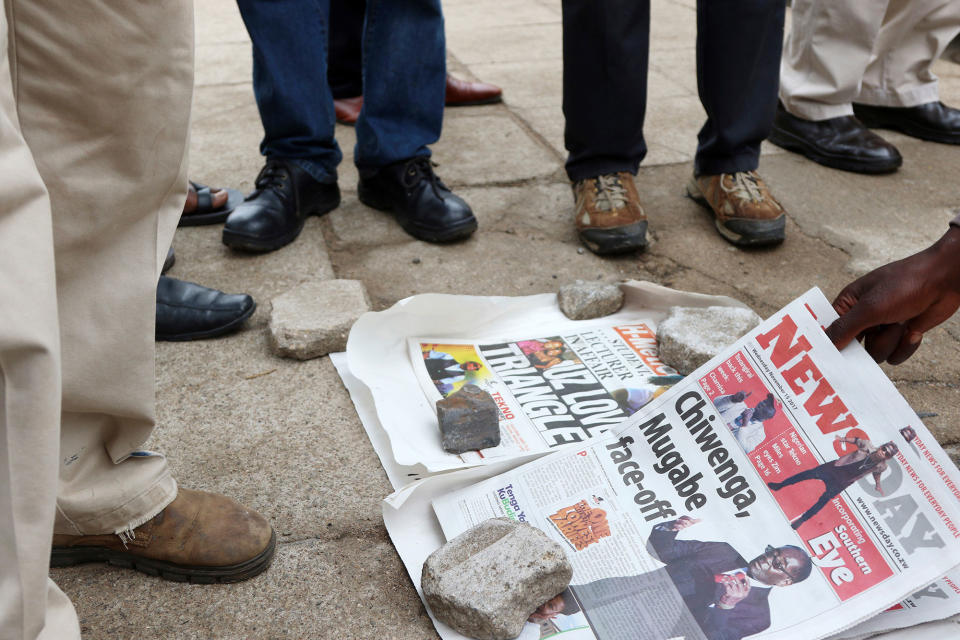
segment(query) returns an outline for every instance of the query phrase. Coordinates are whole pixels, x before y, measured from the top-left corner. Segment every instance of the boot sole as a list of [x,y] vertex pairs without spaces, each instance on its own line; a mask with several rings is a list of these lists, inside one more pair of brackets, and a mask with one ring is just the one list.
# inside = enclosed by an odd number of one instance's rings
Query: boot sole
[[425,227],[402,217],[388,200],[382,199],[363,186],[362,181],[358,186],[358,198],[363,204],[378,210],[391,213],[406,233],[422,241],[440,244],[453,242],[465,239],[472,235],[479,228],[475,216],[467,219],[458,224],[440,229]]
[[340,198],[338,197],[335,202],[325,203],[314,210],[306,214],[296,227],[287,233],[269,238],[265,238],[238,233],[224,227],[222,234],[222,243],[233,249],[250,252],[259,253],[271,252],[281,248],[294,241],[301,233],[307,217],[312,216],[322,216],[339,206]]
[[606,229],[582,229],[578,234],[582,243],[593,253],[599,255],[612,255],[621,254],[644,250],[648,245],[646,234],[648,225],[647,221],[641,221],[625,226]]
[[689,198],[709,211],[714,220],[715,227],[722,237],[738,247],[758,247],[779,245],[785,238],[785,215],[783,214],[772,220],[738,220],[742,229],[738,230],[725,226],[717,217],[712,207],[700,190],[694,179],[692,177],[686,188],[686,193]]
[[176,582],[199,584],[231,583],[243,581],[262,573],[270,565],[276,549],[276,533],[272,533],[269,544],[261,553],[247,561],[233,565],[216,567],[209,567],[182,565],[137,556],[127,552],[114,550],[102,547],[54,547],[51,552],[50,567],[64,567],[93,562],[105,562],[111,565],[136,570],[149,575]]
[[873,161],[852,159],[847,156],[834,155],[823,151],[811,145],[802,138],[775,127],[768,138],[770,142],[784,149],[804,156],[810,160],[827,167],[855,173],[874,175],[893,173],[902,165],[902,158],[895,161]]

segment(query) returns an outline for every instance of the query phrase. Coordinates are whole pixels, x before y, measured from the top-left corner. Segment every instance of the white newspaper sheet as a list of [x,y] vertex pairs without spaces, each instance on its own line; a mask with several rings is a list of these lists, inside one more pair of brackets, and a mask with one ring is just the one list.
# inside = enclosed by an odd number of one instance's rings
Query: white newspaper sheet
[[[399,491],[385,501],[383,518],[417,588],[422,562],[433,548],[487,517],[506,516],[538,526],[567,548],[576,571],[560,614],[529,624],[524,634],[534,637],[570,632],[570,637],[731,639],[747,637],[815,640],[841,631],[898,602],[904,602],[960,561],[957,470],[882,372],[855,343],[841,357],[820,329],[832,311],[820,292],[813,290],[769,319],[748,336],[599,439],[565,445],[552,454],[508,471],[516,461],[426,479]],[[460,636],[438,624],[444,640]],[[443,536],[427,507],[432,500]],[[476,485],[477,479],[505,471]]]
[[[568,442],[582,441],[604,433],[680,378],[656,358],[656,328],[672,306],[744,306],[731,298],[680,292],[644,282],[624,283],[625,304],[618,313],[594,320],[572,322],[558,310],[555,293],[513,298],[424,294],[401,301],[386,311],[362,315],[351,331],[347,349],[349,371],[371,393],[380,427],[389,441],[393,460],[400,466],[421,468],[428,473],[468,467],[519,455],[543,452]],[[501,405],[501,446],[456,456],[442,450],[434,403],[466,383],[478,384],[490,391]]]

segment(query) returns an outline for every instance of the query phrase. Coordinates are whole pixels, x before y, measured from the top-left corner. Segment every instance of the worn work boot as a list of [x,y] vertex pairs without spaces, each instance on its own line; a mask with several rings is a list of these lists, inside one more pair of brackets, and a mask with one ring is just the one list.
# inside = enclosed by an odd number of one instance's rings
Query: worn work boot
[[644,249],[646,245],[647,220],[632,176],[629,172],[619,172],[576,181],[573,186],[575,202],[575,224],[581,241],[593,252],[600,255],[616,254]]
[[51,562],[52,568],[88,562],[102,562],[139,571],[173,581],[197,583],[224,583],[241,581],[259,574],[269,566],[275,551],[275,535],[269,523],[257,513],[224,496],[180,488],[176,499],[156,516],[130,533],[75,536],[54,534]]
[[772,195],[765,183],[755,171],[728,174],[693,176],[686,189],[690,198],[712,211],[714,215],[716,228],[725,239],[738,246],[759,246],[779,244],[784,240],[785,224],[785,210]]

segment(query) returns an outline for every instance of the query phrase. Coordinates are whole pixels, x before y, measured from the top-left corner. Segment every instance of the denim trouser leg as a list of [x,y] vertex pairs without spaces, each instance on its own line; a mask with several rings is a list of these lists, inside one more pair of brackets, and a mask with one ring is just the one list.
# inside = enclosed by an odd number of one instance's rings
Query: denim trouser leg
[[372,169],[416,156],[430,156],[428,145],[438,141],[441,132],[445,94],[445,44],[443,18],[439,0],[368,0],[363,44],[364,90],[364,104],[356,126],[357,141],[355,160],[359,169]]
[[329,0],[238,0],[238,6],[253,43],[253,79],[254,91],[265,133],[261,146],[262,155],[294,159],[317,180],[328,183],[336,181],[336,168],[343,157],[334,138],[334,113],[331,93],[327,81],[327,44],[329,13]]

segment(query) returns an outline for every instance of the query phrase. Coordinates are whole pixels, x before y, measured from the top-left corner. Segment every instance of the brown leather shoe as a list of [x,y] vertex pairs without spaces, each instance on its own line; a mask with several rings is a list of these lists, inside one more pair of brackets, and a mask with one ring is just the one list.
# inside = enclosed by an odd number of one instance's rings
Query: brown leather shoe
[[445,102],[446,106],[467,106],[497,103],[502,101],[502,88],[488,83],[464,81],[447,74],[446,79],[446,95]]
[[363,105],[363,96],[357,96],[352,98],[334,99],[334,104],[336,121],[342,124],[349,125],[354,125],[358,118]]
[[759,246],[777,244],[784,240],[785,222],[784,209],[771,194],[766,184],[755,171],[728,174],[693,176],[687,187],[688,196],[714,213],[716,227],[724,238],[738,246]]
[[150,521],[134,529],[131,535],[122,536],[114,534],[77,536],[69,535],[53,535],[51,567],[68,566],[88,562],[101,562],[132,569],[173,581],[197,583],[222,583],[242,581],[261,573],[269,566],[275,551],[275,535],[269,523],[257,513],[224,496],[180,488],[175,500]]
[[575,201],[575,224],[581,241],[593,252],[600,255],[623,253],[643,249],[647,244],[646,236],[647,222],[632,175],[628,172],[618,172],[577,181],[573,186]]

